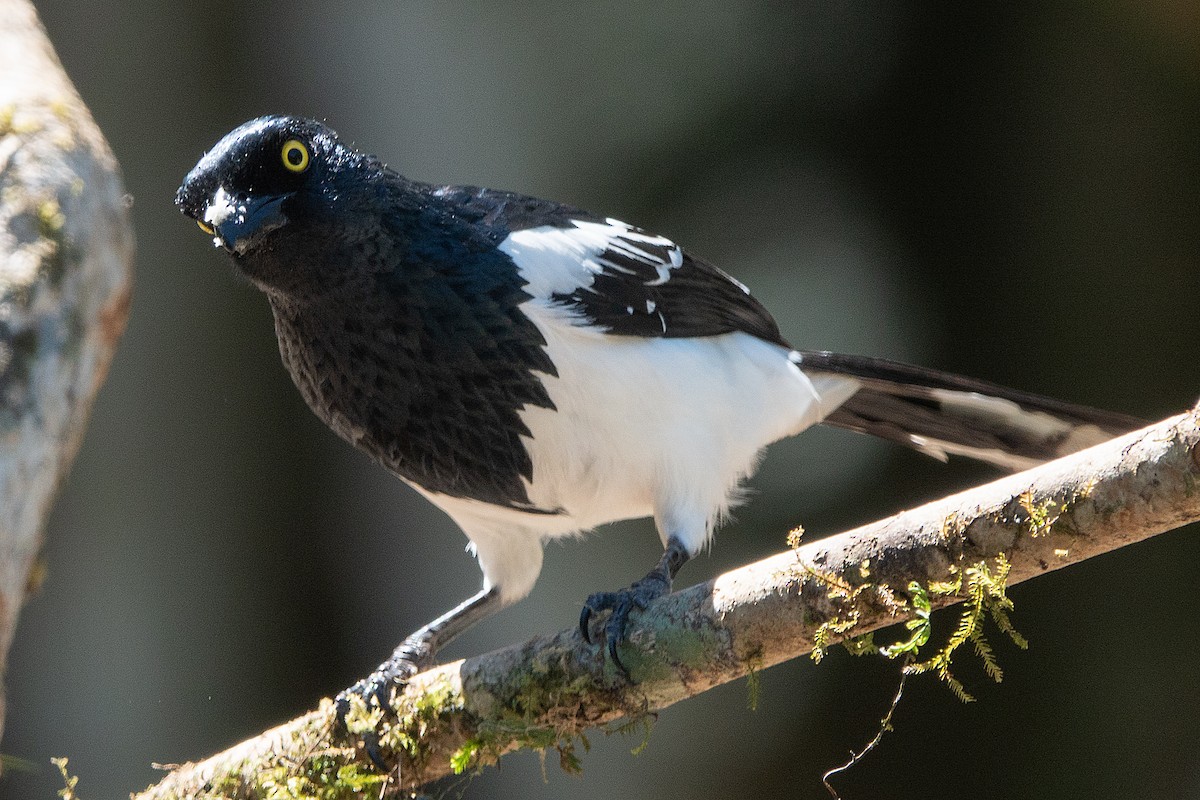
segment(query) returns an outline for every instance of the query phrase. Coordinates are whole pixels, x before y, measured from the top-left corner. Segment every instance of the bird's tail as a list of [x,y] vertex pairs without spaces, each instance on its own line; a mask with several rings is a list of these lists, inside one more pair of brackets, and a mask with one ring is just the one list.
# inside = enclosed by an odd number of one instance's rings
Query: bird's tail
[[914,448],[943,461],[950,455],[963,455],[1016,471],[1096,444],[1147,424],[1131,416],[1075,405],[965,377],[881,359],[842,355],[826,352],[799,352],[800,366],[808,375],[831,374],[854,378],[862,387],[822,420],[825,424],[873,435]]

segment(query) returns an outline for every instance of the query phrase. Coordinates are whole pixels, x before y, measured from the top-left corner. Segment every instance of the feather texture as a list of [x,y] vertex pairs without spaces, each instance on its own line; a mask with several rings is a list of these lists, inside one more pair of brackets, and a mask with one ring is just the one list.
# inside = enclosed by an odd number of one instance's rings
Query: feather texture
[[[877,359],[791,350],[768,311],[737,281],[661,236],[563,204],[512,193],[472,187],[440,187],[409,180],[345,145],[324,124],[291,117],[267,117],[248,123],[223,138],[186,177],[176,200],[232,257],[236,265],[270,299],[284,363],[312,410],[334,431],[451,514],[469,538],[489,586],[507,604],[529,593],[541,567],[544,540],[574,534],[614,520],[653,516],[664,543],[693,554],[703,547],[767,444],[821,422],[879,436],[941,458],[959,453],[1014,469],[1063,454],[1138,426],[1139,421],[948,374]],[[279,157],[299,145],[310,157],[301,169]]]
[[797,355],[804,370],[813,374],[838,375],[858,381],[862,388],[823,420],[829,425],[874,435],[915,449],[945,461],[948,455],[964,455],[1015,471],[1095,445],[1146,424],[1141,420],[1130,416],[1067,403],[975,379],[882,359],[821,352],[802,352]]

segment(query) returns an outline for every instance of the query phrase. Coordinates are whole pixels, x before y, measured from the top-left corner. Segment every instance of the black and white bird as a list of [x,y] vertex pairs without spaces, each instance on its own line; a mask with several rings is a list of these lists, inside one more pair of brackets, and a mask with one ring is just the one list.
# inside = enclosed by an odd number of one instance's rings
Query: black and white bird
[[677,570],[704,547],[765,446],[820,423],[883,437],[941,459],[959,454],[1015,470],[1083,448],[1139,426],[1139,421],[940,372],[877,359],[797,350],[786,341],[769,313],[741,283],[661,236],[562,204],[508,192],[415,182],[345,145],[321,122],[273,115],[248,122],[222,138],[185,178],[175,201],[270,299],[283,362],[309,406],[333,430],[445,511],[465,532],[483,573],[482,591],[409,637],[373,675],[350,690],[367,696],[389,690],[432,662],[439,647],[479,620],[527,595],[540,574],[543,544],[617,520],[652,517],[665,553],[645,577],[621,591],[595,593],[585,602],[580,629],[590,642],[592,618],[610,612],[602,631],[615,661],[630,613],[669,591]]

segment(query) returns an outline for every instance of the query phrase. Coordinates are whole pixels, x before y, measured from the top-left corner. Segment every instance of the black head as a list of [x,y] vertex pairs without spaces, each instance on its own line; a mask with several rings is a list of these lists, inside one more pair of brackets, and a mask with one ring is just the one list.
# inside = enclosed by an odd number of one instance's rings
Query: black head
[[340,178],[368,160],[340,143],[335,132],[317,121],[287,116],[267,116],[247,122],[223,137],[187,174],[176,196],[176,205],[245,268],[244,260],[274,250],[287,238],[293,238],[311,217],[337,198]]

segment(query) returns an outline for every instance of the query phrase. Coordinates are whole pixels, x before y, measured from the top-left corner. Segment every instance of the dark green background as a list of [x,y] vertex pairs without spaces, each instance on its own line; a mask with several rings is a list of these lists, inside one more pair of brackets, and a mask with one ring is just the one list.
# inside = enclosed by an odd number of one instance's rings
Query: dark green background
[[[62,59],[118,155],[133,197],[139,247],[134,313],[77,464],[49,524],[45,589],[25,608],[8,672],[9,718],[3,750],[35,765],[0,779],[4,798],[50,798],[59,783],[47,759],[66,754],[87,798],[120,797],[155,780],[150,764],[199,758],[306,709],[374,666],[405,633],[474,590],[479,576],[460,535],[437,511],[333,437],[307,412],[279,364],[266,303],[170,204],[176,185],[205,148],[245,118],[279,111],[317,116],[414,179],[484,184],[554,197],[662,232],[748,282],[797,345],[897,357],[1154,419],[1186,408],[1200,395],[1196,303],[1200,290],[1200,14],[1193,3],[1139,2],[905,5],[890,3],[610,3],[172,2],[38,2]],[[995,687],[966,659],[959,674],[980,700],[964,707],[931,678],[912,682],[885,746],[838,783],[847,798],[1057,798],[1200,797],[1200,697],[1193,601],[1198,543],[1183,530],[1012,589],[1017,627],[1032,641],[1029,652],[998,646],[1007,680]],[[765,672],[759,711],[749,712],[744,682],[664,711],[643,754],[628,753],[641,739],[593,735],[581,779],[520,753],[472,782],[467,797],[824,798],[818,776],[868,739],[894,688],[894,666],[837,652],[816,668],[806,658]],[[813,538],[988,478],[992,472],[959,462],[947,466],[843,433],[819,430],[773,448],[755,485],[758,494],[680,580],[686,585],[783,547],[786,529],[801,521]],[[624,585],[647,569],[659,548],[648,522],[549,547],[543,579],[530,599],[473,632],[445,654],[457,658],[572,624],[587,593]]]

